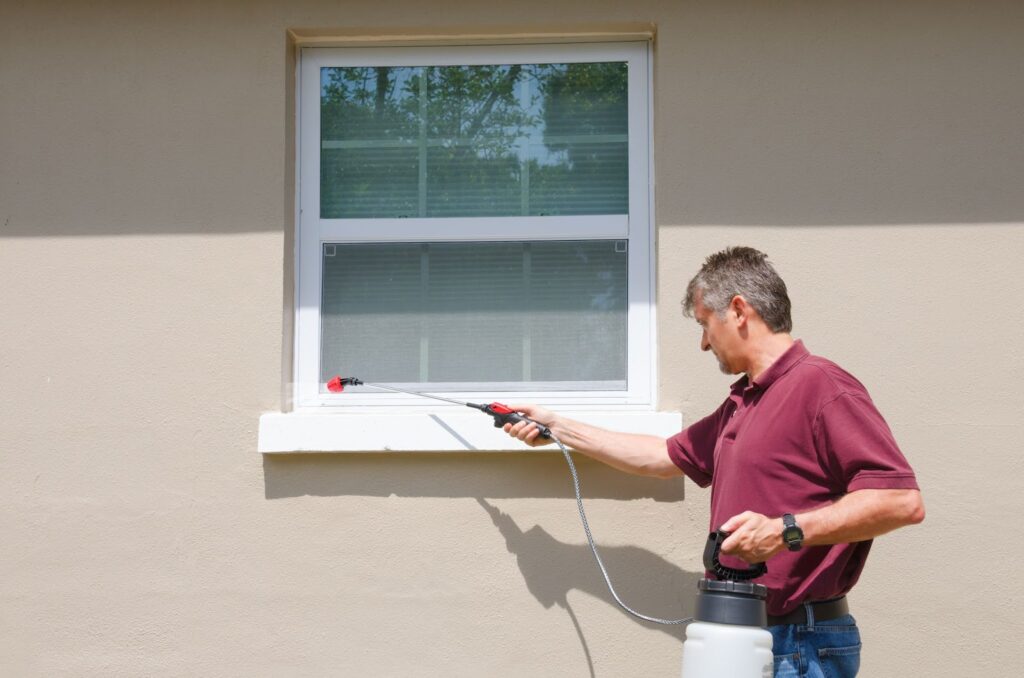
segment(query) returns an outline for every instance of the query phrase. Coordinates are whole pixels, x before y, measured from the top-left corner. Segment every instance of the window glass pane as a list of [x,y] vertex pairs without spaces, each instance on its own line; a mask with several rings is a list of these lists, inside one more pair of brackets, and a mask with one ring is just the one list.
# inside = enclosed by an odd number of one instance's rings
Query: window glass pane
[[626,390],[627,253],[625,240],[475,243],[324,244],[323,252],[321,383],[338,373],[376,382],[399,384],[430,384],[439,391],[486,383],[495,390],[575,389]]
[[624,214],[628,212],[627,64],[623,62],[474,66],[374,67],[334,67],[321,69],[321,218],[364,218]]

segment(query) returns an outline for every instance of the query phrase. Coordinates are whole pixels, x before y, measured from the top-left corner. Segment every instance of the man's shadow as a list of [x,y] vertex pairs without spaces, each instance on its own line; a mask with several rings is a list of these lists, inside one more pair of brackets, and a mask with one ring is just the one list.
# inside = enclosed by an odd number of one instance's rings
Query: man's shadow
[[[682,641],[685,635],[685,624],[663,625],[636,619],[620,608],[610,593],[588,544],[566,544],[558,541],[537,525],[524,532],[512,518],[479,496],[476,501],[486,510],[504,538],[508,551],[516,556],[518,566],[532,595],[547,608],[557,605],[565,609],[573,622],[587,658],[591,677],[594,669],[587,643],[578,620],[568,601],[568,592],[573,589],[585,592],[608,603],[637,623],[656,628]],[[698,581],[705,573],[686,571],[656,554],[641,548],[632,546],[598,547],[598,551],[620,599],[631,608],[645,615],[667,619],[678,619],[692,615]]]

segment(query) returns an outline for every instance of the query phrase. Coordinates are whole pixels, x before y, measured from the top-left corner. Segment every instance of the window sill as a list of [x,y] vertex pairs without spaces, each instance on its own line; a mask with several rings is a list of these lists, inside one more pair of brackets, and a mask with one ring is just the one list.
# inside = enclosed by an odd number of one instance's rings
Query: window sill
[[[492,419],[479,413],[466,412],[346,413],[297,412],[287,413],[269,412],[260,417],[258,447],[259,453],[354,452],[405,451],[413,452],[450,451],[485,451],[522,452],[530,449],[493,426]],[[643,433],[667,437],[681,431],[682,418],[679,412],[642,412],[618,410],[590,410],[581,412],[563,411],[563,415],[588,423],[619,431]],[[555,445],[536,450],[559,451]]]

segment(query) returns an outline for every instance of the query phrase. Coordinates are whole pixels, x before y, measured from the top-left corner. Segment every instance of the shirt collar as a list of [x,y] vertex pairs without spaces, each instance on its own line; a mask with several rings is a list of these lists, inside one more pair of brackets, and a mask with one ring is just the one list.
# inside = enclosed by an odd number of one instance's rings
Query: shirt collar
[[[810,355],[802,341],[798,339],[752,383],[752,387],[762,390],[766,389],[804,359]],[[749,376],[745,375],[731,385],[731,391],[736,392],[743,392],[750,384]]]

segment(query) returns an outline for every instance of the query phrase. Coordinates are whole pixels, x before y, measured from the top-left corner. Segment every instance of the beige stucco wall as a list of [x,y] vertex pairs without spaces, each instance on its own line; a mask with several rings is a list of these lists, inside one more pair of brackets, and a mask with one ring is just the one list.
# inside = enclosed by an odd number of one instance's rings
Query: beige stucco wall
[[[864,676],[1014,675],[1017,664],[1021,497],[1022,381],[1024,214],[1024,5],[1017,2],[527,2],[505,7],[461,0],[424,2],[2,2],[0,12],[0,676],[27,676],[676,675],[681,631],[641,626],[613,607],[584,543],[563,461],[553,454],[258,455],[258,416],[281,408],[291,205],[286,29],[340,27],[370,33],[500,31],[512,26],[655,25],[655,151],[661,405],[690,421],[718,403],[729,381],[697,347],[696,327],[677,313],[682,286],[708,252],[742,242],[768,250],[791,287],[798,337],[861,377],[886,415],[923,485],[929,513],[925,524],[880,539],[851,601],[865,635]],[[624,598],[645,612],[665,616],[689,614],[706,522],[707,494],[693,485],[634,479],[586,462],[581,467],[591,523]]]

